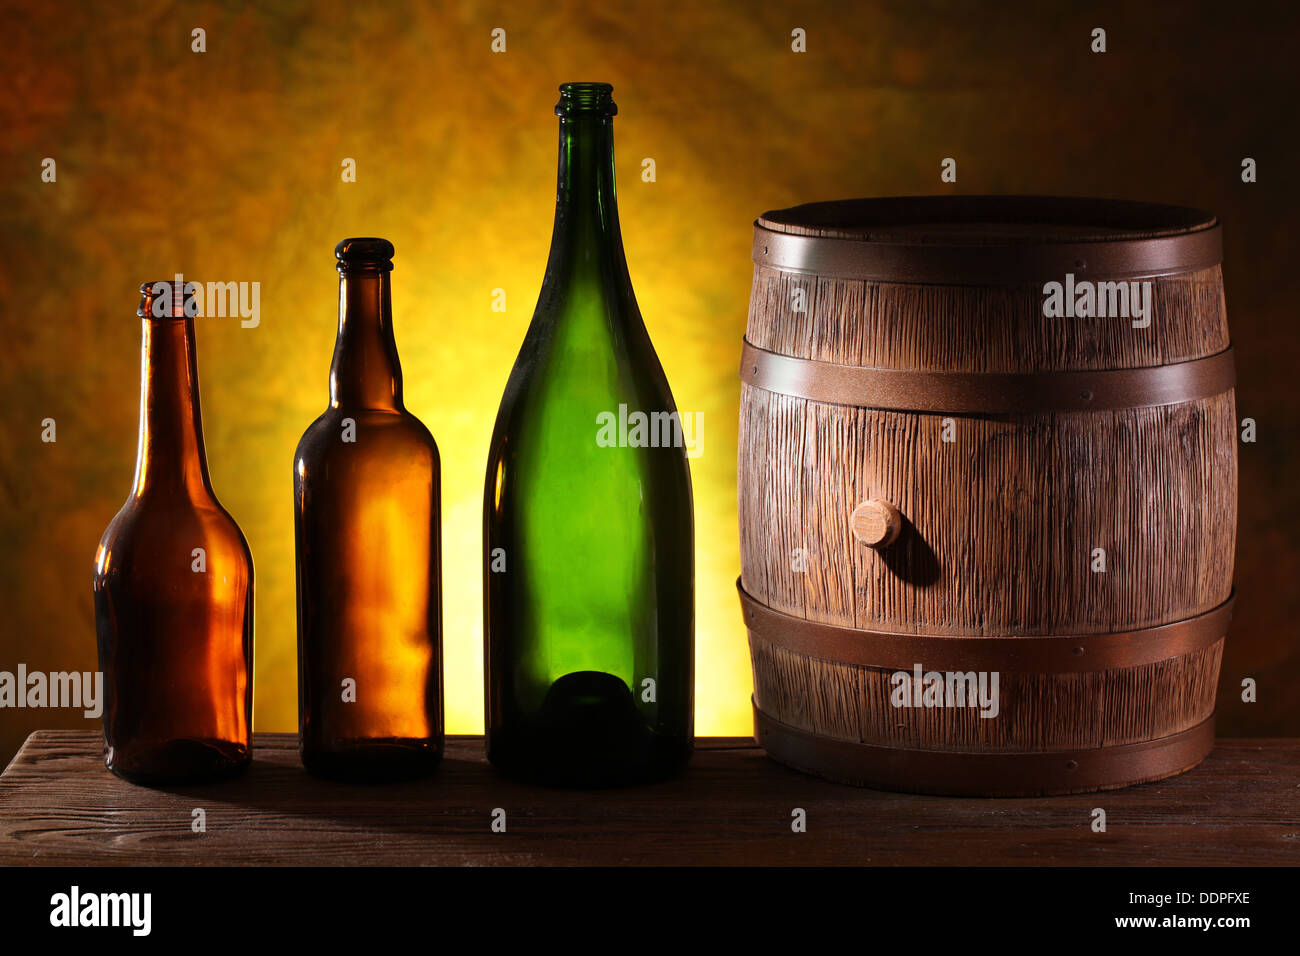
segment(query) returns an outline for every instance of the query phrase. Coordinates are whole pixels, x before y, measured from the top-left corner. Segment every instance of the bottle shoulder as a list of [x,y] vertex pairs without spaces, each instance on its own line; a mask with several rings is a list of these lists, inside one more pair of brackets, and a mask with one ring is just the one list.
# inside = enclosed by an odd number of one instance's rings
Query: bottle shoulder
[[233,517],[214,496],[196,499],[169,489],[146,489],[143,493],[132,495],[112,519],[101,537],[96,559],[96,580],[115,568],[133,567],[154,561],[168,562],[168,554],[177,560],[195,558],[199,548],[206,556],[219,554],[225,558],[244,561],[251,575],[252,561],[251,550],[241,529]]
[[425,458],[436,468],[440,461],[439,451],[432,433],[422,421],[405,409],[395,411],[360,408],[331,407],[319,416],[304,432],[295,451],[294,459],[296,471],[345,457],[378,458],[397,456],[404,458]]
[[168,488],[146,489],[141,493],[132,493],[109,524],[106,534],[115,527],[173,523],[179,525],[202,524],[216,526],[228,526],[234,532],[242,535],[236,520],[214,495],[194,496]]
[[579,329],[557,328],[544,316],[534,317],[511,370],[502,399],[503,409],[525,399],[529,402],[545,401],[551,396],[563,399],[587,396],[597,399],[618,399],[668,411],[674,410],[673,397],[659,358],[638,315],[635,322],[614,330],[606,329],[600,334],[586,334]]

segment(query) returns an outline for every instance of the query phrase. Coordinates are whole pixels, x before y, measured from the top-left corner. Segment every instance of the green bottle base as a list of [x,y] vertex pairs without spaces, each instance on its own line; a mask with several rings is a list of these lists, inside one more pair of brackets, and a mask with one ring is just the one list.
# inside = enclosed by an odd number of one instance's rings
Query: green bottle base
[[578,672],[562,677],[551,686],[537,715],[533,719],[487,729],[488,760],[502,773],[525,781],[550,786],[584,789],[623,787],[657,782],[676,776],[686,767],[694,748],[690,734],[662,734],[650,728],[640,714],[626,684],[615,676],[598,672]]

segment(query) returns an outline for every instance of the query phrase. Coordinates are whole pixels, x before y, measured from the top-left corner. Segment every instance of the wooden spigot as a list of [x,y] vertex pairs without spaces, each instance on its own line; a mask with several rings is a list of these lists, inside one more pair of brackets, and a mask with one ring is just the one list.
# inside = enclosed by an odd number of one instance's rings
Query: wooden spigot
[[903,522],[902,515],[892,504],[881,499],[870,499],[858,505],[850,516],[850,527],[855,538],[864,544],[877,549],[886,548],[897,539],[902,529]]

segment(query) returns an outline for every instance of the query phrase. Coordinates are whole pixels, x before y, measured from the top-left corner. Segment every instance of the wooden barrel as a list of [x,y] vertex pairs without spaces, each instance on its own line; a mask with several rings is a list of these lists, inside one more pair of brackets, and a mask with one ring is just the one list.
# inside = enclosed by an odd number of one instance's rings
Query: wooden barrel
[[1198,764],[1212,748],[1215,692],[1232,595],[1237,486],[1233,363],[1222,288],[1220,228],[1212,215],[1176,206],[1087,199],[971,196],[860,200],[813,204],[767,213],[756,222],[752,295],[743,352],[739,440],[740,594],[752,651],[756,738],[777,761],[856,786],[941,794],[1036,795],[1108,789],[1170,776]]

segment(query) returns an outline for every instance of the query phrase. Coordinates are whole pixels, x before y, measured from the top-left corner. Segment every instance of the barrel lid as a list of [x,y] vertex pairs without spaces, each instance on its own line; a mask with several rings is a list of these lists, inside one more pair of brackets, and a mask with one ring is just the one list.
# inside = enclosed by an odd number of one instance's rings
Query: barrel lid
[[1059,278],[1066,272],[1111,279],[1149,277],[1197,271],[1221,262],[1221,232],[1216,216],[1201,210],[1167,204],[1083,197],[1007,196],[931,196],[874,198],[812,203],[766,212],[755,223],[754,262],[784,271],[881,281],[982,284]]

